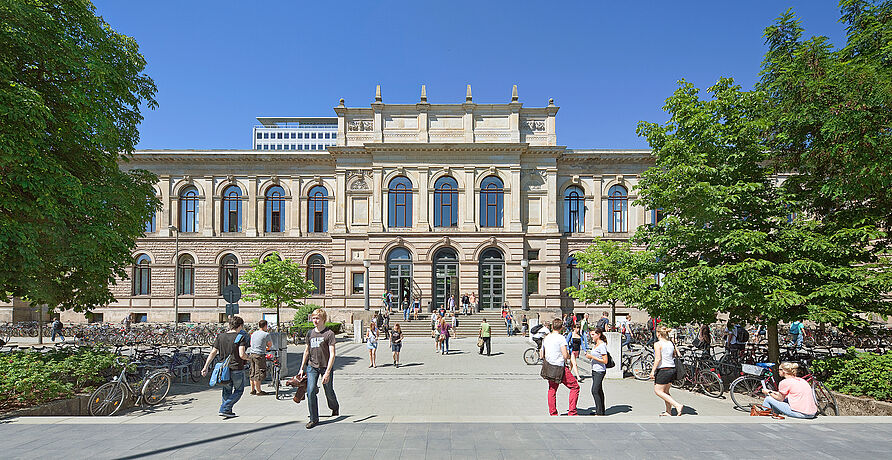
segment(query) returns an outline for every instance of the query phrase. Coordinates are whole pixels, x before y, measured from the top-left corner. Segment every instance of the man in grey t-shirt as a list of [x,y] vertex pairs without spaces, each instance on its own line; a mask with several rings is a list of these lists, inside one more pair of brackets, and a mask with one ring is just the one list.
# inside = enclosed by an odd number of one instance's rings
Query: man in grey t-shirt
[[259,329],[251,334],[250,345],[248,352],[251,369],[250,373],[251,395],[268,395],[261,388],[261,382],[265,378],[266,368],[266,354],[268,349],[272,347],[268,324],[267,320],[261,320],[258,324]]

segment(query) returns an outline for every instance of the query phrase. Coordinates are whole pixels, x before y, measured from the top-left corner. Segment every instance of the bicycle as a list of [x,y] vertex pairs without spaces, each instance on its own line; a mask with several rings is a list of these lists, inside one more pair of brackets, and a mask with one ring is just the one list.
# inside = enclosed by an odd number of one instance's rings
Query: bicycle
[[686,371],[683,379],[673,381],[672,386],[676,388],[684,388],[700,390],[707,396],[715,398],[720,398],[724,391],[724,386],[720,374],[713,368],[708,368],[708,363],[704,357],[692,357],[688,359],[681,357],[685,365]]
[[650,373],[652,369],[654,360],[653,351],[648,349],[647,347],[643,347],[638,353],[622,353],[622,365],[623,373],[628,372],[637,380],[645,381],[650,379]]
[[271,369],[271,374],[272,384],[275,390],[275,397],[277,400],[282,399],[288,399],[284,395],[286,393],[282,387],[281,364],[279,357],[279,353],[274,350],[266,355],[266,359],[270,362],[268,368]]
[[[777,383],[773,369],[774,363],[759,363],[755,365],[742,365],[742,375],[734,380],[729,387],[729,392],[736,409],[749,410],[754,404],[761,404],[764,399],[763,388],[773,391],[777,391]],[[836,400],[832,393],[810,372],[801,377],[811,384],[818,410],[818,415],[831,416],[838,416],[839,412]]]
[[131,383],[128,379],[128,368],[134,365],[139,366],[143,363],[136,361],[132,361],[128,363],[119,358],[114,362],[122,367],[120,374],[111,381],[100,386],[91,394],[88,404],[89,413],[93,416],[111,416],[118,412],[128,398],[137,406],[144,404],[151,406],[157,405],[165,399],[170,389],[171,383],[171,375],[164,369],[158,369],[148,372],[142,380]]
[[527,365],[532,365],[541,364],[542,360],[541,359],[539,350],[535,347],[531,347],[526,349],[523,353],[523,357],[524,361]]

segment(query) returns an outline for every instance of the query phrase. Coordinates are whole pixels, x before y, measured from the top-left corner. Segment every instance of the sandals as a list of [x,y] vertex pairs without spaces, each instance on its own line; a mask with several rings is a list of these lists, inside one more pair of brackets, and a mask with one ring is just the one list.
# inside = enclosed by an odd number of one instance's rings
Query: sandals
[[671,414],[665,411],[662,412],[658,415],[662,417],[665,416],[670,416]]

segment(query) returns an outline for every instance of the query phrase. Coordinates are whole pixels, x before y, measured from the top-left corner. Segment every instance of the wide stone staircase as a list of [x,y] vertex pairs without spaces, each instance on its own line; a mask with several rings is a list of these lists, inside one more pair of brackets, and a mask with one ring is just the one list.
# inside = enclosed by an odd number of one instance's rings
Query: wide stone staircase
[[[500,310],[486,310],[470,315],[458,315],[459,326],[456,330],[458,338],[469,337],[477,337],[481,322],[484,317],[491,326],[491,336],[496,337],[507,337],[507,332],[505,323]],[[404,337],[431,337],[431,328],[430,313],[419,314],[417,320],[404,321],[402,311],[392,313],[389,318],[391,329],[396,323],[400,324]],[[520,334],[520,315],[515,322],[515,334]],[[450,317],[447,313],[447,322]]]

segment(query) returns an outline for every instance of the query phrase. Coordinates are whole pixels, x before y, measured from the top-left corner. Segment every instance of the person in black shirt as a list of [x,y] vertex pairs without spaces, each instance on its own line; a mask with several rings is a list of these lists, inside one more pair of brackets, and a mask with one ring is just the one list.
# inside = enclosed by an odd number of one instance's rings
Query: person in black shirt
[[227,419],[237,416],[233,411],[233,406],[242,396],[247,379],[245,364],[248,359],[247,350],[249,345],[246,334],[242,334],[244,321],[239,316],[232,316],[229,322],[230,330],[218,335],[211,351],[202,370],[202,375],[207,376],[210,364],[218,354],[225,361],[227,357],[231,357],[229,364],[230,374],[230,382],[221,382],[222,392],[222,403],[218,414]]

